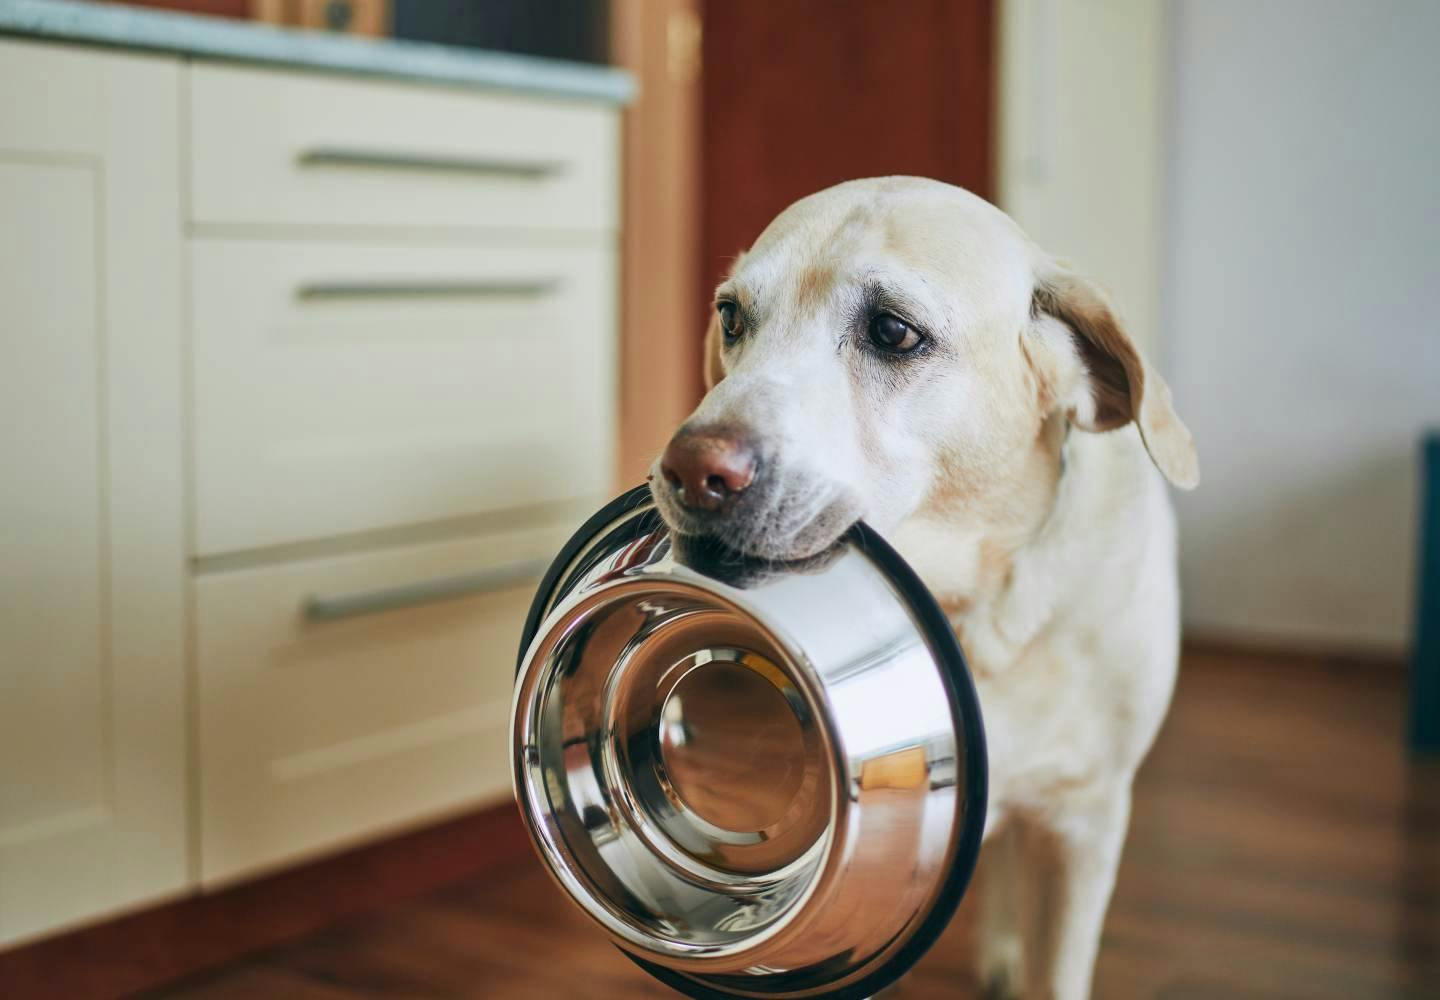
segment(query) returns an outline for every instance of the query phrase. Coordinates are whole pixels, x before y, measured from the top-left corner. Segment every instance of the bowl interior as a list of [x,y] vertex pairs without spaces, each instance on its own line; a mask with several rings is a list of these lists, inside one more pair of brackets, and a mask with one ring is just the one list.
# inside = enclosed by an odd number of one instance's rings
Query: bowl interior
[[582,905],[614,932],[652,954],[713,957],[757,947],[781,928],[816,884],[836,832],[837,799],[844,780],[827,735],[824,703],[803,664],[757,621],[712,592],[673,581],[633,580],[598,589],[552,620],[559,621],[535,646],[535,663],[525,683],[535,687],[527,718],[516,719],[526,751],[521,786],[531,811],[545,818],[540,831],[565,864],[557,873]]

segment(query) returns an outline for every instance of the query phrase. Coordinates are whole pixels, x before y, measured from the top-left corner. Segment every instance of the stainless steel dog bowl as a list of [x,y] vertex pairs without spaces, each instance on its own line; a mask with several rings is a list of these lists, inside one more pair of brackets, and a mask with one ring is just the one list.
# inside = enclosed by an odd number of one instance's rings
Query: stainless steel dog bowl
[[512,718],[512,761],[516,795],[532,839],[554,879],[621,949],[657,977],[691,997],[868,997],[908,969],[943,930],[970,878],[980,843],[986,802],[985,745],[978,706],[960,648],[934,600],[899,556],[874,531],[858,524],[828,553],[797,567],[761,568],[670,538],[644,486],[616,500],[587,523],[554,562],[537,595],[524,634]]

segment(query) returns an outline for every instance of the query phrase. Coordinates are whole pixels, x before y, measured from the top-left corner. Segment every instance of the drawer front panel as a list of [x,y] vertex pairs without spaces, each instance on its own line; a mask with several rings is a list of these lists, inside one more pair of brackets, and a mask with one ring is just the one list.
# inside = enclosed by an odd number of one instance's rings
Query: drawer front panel
[[[201,879],[213,885],[508,796],[507,719],[517,645],[539,572],[505,574],[505,568],[534,567],[558,551],[571,526],[202,575],[194,580],[201,792]],[[496,590],[434,592],[448,581],[482,578],[493,573]],[[371,605],[337,617],[315,612],[360,598]],[[427,594],[434,600],[375,603],[374,596]]]
[[426,248],[195,239],[192,243],[196,550],[209,555],[566,500],[603,498],[611,488],[615,415],[613,251],[607,248],[531,249]]
[[191,70],[192,221],[204,224],[399,225],[608,230],[617,226],[618,111],[607,106],[515,95],[495,94],[201,64]]

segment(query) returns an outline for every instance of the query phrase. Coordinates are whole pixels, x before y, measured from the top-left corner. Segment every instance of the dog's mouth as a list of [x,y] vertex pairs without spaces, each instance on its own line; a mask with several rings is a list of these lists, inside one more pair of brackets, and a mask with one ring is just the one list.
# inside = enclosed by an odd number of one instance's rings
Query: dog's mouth
[[739,551],[714,536],[673,533],[671,537],[672,552],[678,562],[708,576],[741,588],[755,585],[776,575],[815,572],[827,566],[843,551],[848,531],[839,535],[826,547],[812,554],[787,558],[763,557]]
[[746,566],[797,569],[827,558],[853,524],[861,518],[860,505],[844,490],[816,486],[804,491],[752,491],[721,511],[696,511],[681,504],[661,480],[652,480],[652,489],[659,512],[676,539],[676,549],[682,560],[719,568]]

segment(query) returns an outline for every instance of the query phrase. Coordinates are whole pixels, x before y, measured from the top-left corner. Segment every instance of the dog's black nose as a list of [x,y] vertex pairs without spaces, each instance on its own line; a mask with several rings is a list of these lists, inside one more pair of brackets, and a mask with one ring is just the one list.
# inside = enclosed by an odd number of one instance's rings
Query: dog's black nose
[[707,511],[717,511],[726,501],[747,489],[753,481],[756,465],[753,451],[741,434],[726,430],[702,430],[692,431],[682,428],[670,441],[661,459],[661,473],[681,504],[688,508]]

